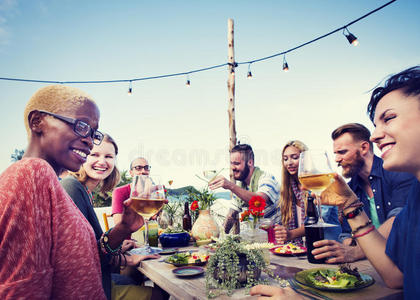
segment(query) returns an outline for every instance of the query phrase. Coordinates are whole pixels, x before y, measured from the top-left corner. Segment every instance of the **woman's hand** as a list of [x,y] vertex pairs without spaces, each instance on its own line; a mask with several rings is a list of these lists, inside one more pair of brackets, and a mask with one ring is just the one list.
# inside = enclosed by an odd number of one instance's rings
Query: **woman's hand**
[[130,232],[134,232],[141,228],[144,224],[144,218],[132,209],[130,207],[132,199],[128,199],[123,202],[123,208],[124,208],[120,224],[125,227],[129,229]]
[[137,247],[136,241],[132,240],[126,239],[128,240],[124,240],[122,244],[122,251],[123,253]]
[[287,299],[287,300],[291,299],[292,300],[303,300],[304,298],[296,293],[290,287],[282,288],[272,286],[264,285],[259,285],[252,287],[250,290],[250,295],[261,295],[261,297],[258,297],[258,300],[268,299],[277,300]]
[[142,255],[132,254],[131,256],[127,256],[127,266],[133,266],[138,267],[141,261],[148,259],[156,259],[162,257],[158,254]]
[[330,205],[339,206],[340,209],[358,200],[357,196],[354,193],[347,184],[341,176],[335,173],[334,176],[334,181],[321,195],[321,203],[325,205]]
[[288,239],[289,231],[282,225],[276,224],[274,227],[274,231],[276,243],[279,244],[284,244]]

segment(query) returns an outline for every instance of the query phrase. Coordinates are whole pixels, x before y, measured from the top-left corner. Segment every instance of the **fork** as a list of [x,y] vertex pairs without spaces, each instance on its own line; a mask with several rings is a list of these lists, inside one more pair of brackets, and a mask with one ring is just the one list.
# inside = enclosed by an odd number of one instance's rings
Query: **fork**
[[[332,299],[315,291],[308,289],[306,289],[297,284],[297,283],[294,279],[290,278],[288,281],[292,289],[296,292],[302,294],[301,291],[302,291],[306,292],[323,299],[326,300],[332,300]],[[309,297],[306,295],[305,295],[305,296]],[[314,299],[316,299],[315,297]]]

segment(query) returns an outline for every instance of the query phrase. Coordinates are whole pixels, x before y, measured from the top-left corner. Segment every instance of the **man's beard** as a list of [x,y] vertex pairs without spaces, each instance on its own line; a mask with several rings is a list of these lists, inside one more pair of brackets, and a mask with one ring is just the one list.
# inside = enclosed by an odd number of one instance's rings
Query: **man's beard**
[[[365,163],[360,153],[360,150],[357,150],[356,155],[356,157],[353,162],[349,163],[350,164],[341,165],[343,168],[343,169],[342,175],[347,178],[351,178],[356,176],[361,170],[363,167]],[[348,167],[348,169],[344,169],[345,168],[344,167]]]
[[243,181],[247,178],[250,172],[250,170],[248,164],[245,164],[244,170],[242,170],[237,178],[235,178],[236,180]]

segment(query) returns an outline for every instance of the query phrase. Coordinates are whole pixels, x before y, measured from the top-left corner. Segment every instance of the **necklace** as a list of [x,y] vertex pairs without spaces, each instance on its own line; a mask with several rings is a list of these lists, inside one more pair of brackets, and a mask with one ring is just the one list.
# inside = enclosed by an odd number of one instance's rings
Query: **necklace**
[[93,194],[85,185],[83,186],[85,190],[88,195],[91,205],[93,206]]

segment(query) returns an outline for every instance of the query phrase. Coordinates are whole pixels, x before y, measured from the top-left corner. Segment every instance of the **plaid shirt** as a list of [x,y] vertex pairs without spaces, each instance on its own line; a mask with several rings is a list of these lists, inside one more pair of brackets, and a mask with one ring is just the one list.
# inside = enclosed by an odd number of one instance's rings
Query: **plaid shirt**
[[[300,190],[297,183],[293,180],[292,181],[292,189],[295,197],[293,198],[292,213],[293,214],[287,225],[288,230],[292,230],[298,228],[298,223],[299,225],[298,217],[299,219],[301,224],[303,224],[305,217],[305,208],[303,198],[304,192]],[[303,242],[302,238],[297,238],[295,239],[290,242],[295,243],[302,245],[304,243]],[[301,203],[300,204],[301,212],[299,216],[297,213],[297,202]]]

